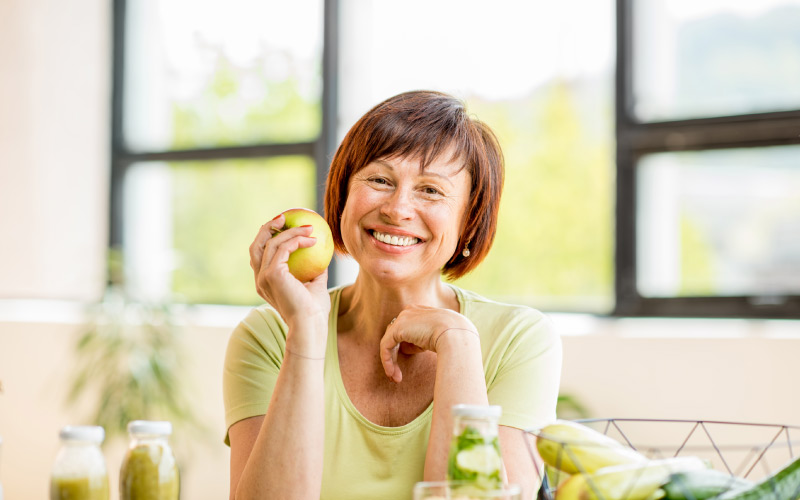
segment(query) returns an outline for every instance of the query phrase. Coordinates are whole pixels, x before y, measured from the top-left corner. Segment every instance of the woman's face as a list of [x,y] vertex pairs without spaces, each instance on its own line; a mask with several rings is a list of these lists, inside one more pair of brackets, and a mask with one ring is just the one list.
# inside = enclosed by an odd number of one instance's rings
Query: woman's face
[[343,241],[347,250],[360,265],[361,270],[385,282],[408,282],[420,278],[438,277],[443,266],[449,261],[457,247],[469,198],[471,181],[470,175],[459,160],[451,161],[449,151],[420,171],[419,160],[400,157],[373,161],[352,176],[349,182],[348,195],[340,224]]

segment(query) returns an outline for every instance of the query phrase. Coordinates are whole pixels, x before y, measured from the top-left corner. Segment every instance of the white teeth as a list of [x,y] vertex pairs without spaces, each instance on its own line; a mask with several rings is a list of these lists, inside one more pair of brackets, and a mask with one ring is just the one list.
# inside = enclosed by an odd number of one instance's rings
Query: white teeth
[[393,236],[375,231],[371,232],[375,238],[380,241],[384,243],[396,246],[409,246],[415,244],[419,242],[418,238],[403,236],[399,237],[395,235]]

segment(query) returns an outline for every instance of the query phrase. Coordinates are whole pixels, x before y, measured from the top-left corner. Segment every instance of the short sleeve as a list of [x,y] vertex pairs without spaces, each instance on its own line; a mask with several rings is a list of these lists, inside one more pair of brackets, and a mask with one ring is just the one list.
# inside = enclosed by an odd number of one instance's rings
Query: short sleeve
[[554,420],[560,382],[562,359],[562,349],[561,340],[555,331],[550,320],[540,312],[529,308],[519,308],[508,321],[497,339],[501,342],[502,348],[496,371],[488,384],[488,396],[490,403],[502,406],[503,412],[499,424],[525,430],[541,427]]
[[285,349],[287,327],[276,311],[266,305],[252,310],[248,315],[233,331],[229,340],[225,356],[223,372],[223,394],[226,428],[225,443],[229,444],[228,430],[234,423],[247,418],[265,414],[277,380]]

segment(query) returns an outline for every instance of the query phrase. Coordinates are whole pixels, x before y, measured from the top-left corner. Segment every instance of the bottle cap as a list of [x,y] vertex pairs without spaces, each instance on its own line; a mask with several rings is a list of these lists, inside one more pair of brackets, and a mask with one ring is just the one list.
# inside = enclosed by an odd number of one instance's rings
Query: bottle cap
[[62,440],[74,440],[92,442],[98,444],[102,443],[105,437],[105,432],[103,427],[97,426],[73,426],[69,425],[62,428],[59,435]]
[[130,434],[164,435],[171,435],[172,431],[172,424],[168,421],[156,421],[136,420],[129,422],[127,429]]
[[500,417],[502,413],[502,408],[498,405],[468,405],[461,404],[457,405],[454,405],[451,410],[453,416],[472,418],[492,418],[496,419]]

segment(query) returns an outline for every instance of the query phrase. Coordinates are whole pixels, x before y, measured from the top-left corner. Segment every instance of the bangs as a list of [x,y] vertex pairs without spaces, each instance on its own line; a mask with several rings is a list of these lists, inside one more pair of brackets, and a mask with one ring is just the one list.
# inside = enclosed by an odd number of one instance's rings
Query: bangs
[[448,96],[423,100],[409,96],[392,103],[388,103],[381,109],[376,109],[370,124],[366,124],[371,130],[364,148],[363,164],[355,165],[357,171],[371,162],[380,159],[409,158],[419,161],[421,171],[438,159],[443,158],[451,162],[464,161],[459,171],[467,166],[474,155],[473,141],[470,140],[471,124],[461,103]]

